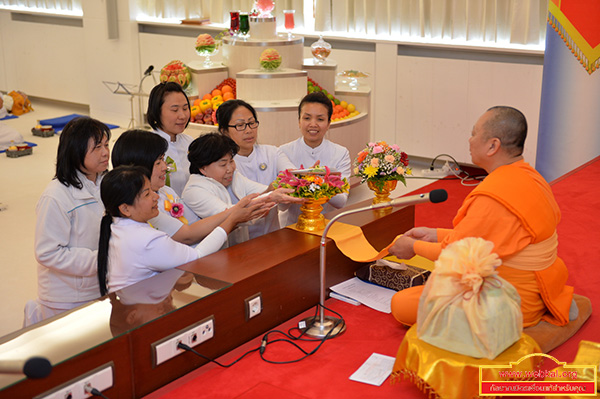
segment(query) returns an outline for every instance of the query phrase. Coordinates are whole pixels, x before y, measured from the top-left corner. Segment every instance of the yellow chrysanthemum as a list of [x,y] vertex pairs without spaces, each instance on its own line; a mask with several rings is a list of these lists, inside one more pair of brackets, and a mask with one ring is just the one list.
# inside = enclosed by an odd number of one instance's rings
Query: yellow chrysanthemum
[[370,165],[366,167],[365,168],[363,172],[368,178],[371,178],[375,176],[378,170],[378,168]]

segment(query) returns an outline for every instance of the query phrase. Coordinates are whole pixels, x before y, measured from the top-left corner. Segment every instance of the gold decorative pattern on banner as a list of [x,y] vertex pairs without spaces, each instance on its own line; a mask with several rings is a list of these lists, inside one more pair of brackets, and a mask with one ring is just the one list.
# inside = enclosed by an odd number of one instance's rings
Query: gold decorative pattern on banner
[[573,54],[590,75],[600,67],[600,46],[592,47],[575,26],[571,22],[567,17],[554,2],[550,1],[549,6],[548,22],[559,35]]

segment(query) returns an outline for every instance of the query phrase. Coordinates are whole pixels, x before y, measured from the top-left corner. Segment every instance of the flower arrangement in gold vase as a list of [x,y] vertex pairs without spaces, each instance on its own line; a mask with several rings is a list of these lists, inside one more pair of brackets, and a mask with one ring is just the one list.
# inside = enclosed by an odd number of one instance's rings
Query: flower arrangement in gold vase
[[295,170],[286,170],[279,173],[274,183],[275,187],[294,189],[294,193],[288,194],[292,196],[305,199],[305,203],[301,207],[301,214],[298,219],[296,226],[297,229],[307,231],[317,231],[325,229],[325,220],[322,214],[322,206],[331,198],[338,194],[349,192],[349,184],[346,178],[341,178],[340,172],[331,172],[328,167],[317,167],[305,169],[301,166],[301,169]]
[[374,204],[390,201],[389,195],[396,187],[398,180],[406,185],[405,176],[411,174],[408,157],[406,153],[401,151],[398,145],[395,144],[389,145],[384,141],[368,143],[366,148],[359,152],[354,163],[354,176],[361,178],[361,183],[367,183],[369,188],[375,193]]

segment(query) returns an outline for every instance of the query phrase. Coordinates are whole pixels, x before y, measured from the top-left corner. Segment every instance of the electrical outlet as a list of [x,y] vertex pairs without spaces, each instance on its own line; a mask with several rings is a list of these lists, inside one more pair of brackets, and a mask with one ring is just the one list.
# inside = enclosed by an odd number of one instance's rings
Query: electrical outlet
[[453,174],[452,169],[447,161],[441,168],[427,169],[423,169],[419,172],[412,171],[415,177],[423,177],[442,178]]
[[246,311],[246,321],[260,314],[262,310],[262,297],[260,292],[250,297],[245,299]]
[[214,337],[214,317],[210,315],[210,317],[200,321],[198,325],[190,330],[186,333],[187,342],[185,342],[188,346],[193,347],[198,345]]
[[155,367],[185,351],[177,346],[180,342],[191,347],[196,346],[214,337],[214,316],[212,315],[198,322],[152,344],[152,349],[154,356],[154,367]]
[[83,375],[67,382],[49,392],[44,393],[34,398],[35,399],[83,399],[92,397],[93,395],[87,391],[94,388],[101,392],[102,392],[113,386],[113,368],[114,364],[110,362]]

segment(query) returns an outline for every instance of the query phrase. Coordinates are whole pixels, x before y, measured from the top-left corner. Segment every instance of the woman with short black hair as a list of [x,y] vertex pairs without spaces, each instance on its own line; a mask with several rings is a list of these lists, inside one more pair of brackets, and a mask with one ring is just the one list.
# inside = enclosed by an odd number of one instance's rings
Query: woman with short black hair
[[165,82],[155,86],[149,95],[147,113],[147,120],[155,133],[167,140],[169,146],[166,155],[166,161],[170,169],[166,184],[173,189],[180,196],[189,177],[189,163],[187,159],[187,153],[189,145],[193,138],[183,133],[191,120],[190,102],[181,85],[175,82]]
[[100,183],[108,167],[110,130],[105,124],[89,117],[82,117],[71,120],[65,127],[60,136],[57,153],[55,178],[49,183],[39,200],[35,210],[37,215],[34,246],[36,258],[38,262],[38,301],[28,301],[26,306],[25,325],[29,325],[78,306],[99,297],[98,283],[96,273],[96,263],[100,223],[104,210],[100,197]]
[[[264,193],[268,202],[279,203],[302,203],[303,199],[291,197],[287,194],[294,190],[280,188],[269,192],[269,186],[250,180],[236,171],[236,165],[233,158],[240,148],[230,137],[216,133],[203,134],[190,144],[188,156],[190,163],[190,178],[183,192],[183,199],[200,218],[207,217],[223,211],[234,205],[244,196],[257,193]],[[265,218],[240,225],[229,237],[229,245],[233,245],[264,234],[279,228],[277,208],[273,208]]]
[[234,140],[240,148],[234,158],[238,171],[246,177],[262,184],[269,185],[276,179],[279,172],[288,169],[295,169],[293,165],[286,155],[275,146],[257,143],[259,123],[255,109],[245,101],[238,99],[233,99],[225,102],[218,107],[216,115],[220,132]]

